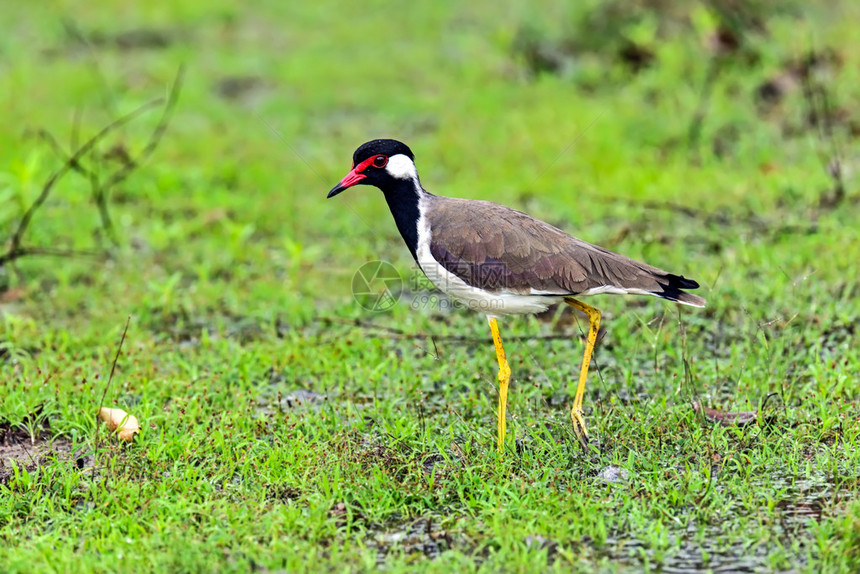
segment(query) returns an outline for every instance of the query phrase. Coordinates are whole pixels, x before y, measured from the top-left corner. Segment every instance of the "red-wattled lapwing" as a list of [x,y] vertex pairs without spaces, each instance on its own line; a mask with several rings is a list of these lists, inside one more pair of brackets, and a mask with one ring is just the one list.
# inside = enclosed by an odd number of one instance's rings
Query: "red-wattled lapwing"
[[549,305],[563,301],[586,314],[590,323],[577,389],[571,412],[574,430],[584,445],[588,435],[583,417],[582,404],[587,374],[598,331],[601,315],[598,310],[573,298],[601,293],[650,295],[697,307],[704,307],[705,299],[682,290],[699,288],[697,282],[628,258],[570,236],[559,229],[519,211],[488,201],[449,198],[431,194],[421,186],[411,150],[397,140],[379,139],[362,144],[354,153],[352,170],[327,194],[330,198],[355,185],[373,185],[383,192],[398,229],[417,264],[435,286],[453,298],[487,315],[499,365],[498,448],[503,450],[507,393],[511,372],[505,356],[497,323],[498,316],[543,312]]

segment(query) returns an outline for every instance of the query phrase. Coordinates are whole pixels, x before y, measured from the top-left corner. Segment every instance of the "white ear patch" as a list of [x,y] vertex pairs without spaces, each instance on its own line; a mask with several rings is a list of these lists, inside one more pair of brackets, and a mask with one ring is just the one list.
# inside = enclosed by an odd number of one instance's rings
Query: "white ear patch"
[[399,179],[413,179],[417,178],[417,172],[413,161],[407,156],[403,154],[397,154],[390,157],[385,169],[393,177]]

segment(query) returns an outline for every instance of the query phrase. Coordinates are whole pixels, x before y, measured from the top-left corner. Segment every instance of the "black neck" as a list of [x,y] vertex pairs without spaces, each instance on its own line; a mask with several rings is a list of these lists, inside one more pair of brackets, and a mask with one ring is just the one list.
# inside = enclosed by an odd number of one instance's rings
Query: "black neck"
[[396,180],[383,188],[381,188],[398,229],[413,257],[417,262],[418,234],[418,221],[420,217],[419,202],[421,194],[425,193],[418,183],[410,179]]

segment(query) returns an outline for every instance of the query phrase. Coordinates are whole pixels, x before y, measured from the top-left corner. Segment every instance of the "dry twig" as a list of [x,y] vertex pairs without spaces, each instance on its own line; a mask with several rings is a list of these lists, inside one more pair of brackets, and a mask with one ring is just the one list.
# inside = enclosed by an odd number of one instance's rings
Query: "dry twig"
[[[99,414],[102,412],[104,401],[110,387],[115,371],[119,356],[120,356],[123,344],[126,337],[131,317],[129,316],[128,318],[118,346],[116,352],[112,365],[109,377],[104,389],[99,406]],[[96,422],[95,445],[94,449],[98,449],[99,433],[99,426]]]
[[[71,171],[76,171],[89,180],[93,191],[93,198],[99,210],[103,225],[112,240],[116,242],[107,206],[108,193],[111,188],[124,180],[144,161],[155,151],[164,135],[177,102],[182,83],[183,71],[180,68],[167,99],[158,98],[146,103],[129,113],[111,122],[70,154],[66,154],[54,137],[44,130],[39,131],[39,136],[47,142],[65,162],[48,178],[37,197],[23,214],[8,242],[8,248],[5,253],[0,254],[0,267],[28,255],[59,255],[64,256],[89,253],[38,247],[27,247],[23,245],[23,239],[31,224],[36,213],[46,202],[57,183]],[[135,158],[131,158],[110,174],[102,181],[93,170],[85,168],[83,162],[106,137],[151,109],[166,103],[161,119],[140,154]],[[77,118],[73,134],[73,141],[77,140]]]

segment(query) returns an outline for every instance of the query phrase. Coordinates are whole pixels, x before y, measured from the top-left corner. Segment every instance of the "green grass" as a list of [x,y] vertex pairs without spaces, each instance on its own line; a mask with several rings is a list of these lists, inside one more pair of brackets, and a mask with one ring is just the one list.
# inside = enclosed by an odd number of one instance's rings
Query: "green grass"
[[[784,5],[777,11],[744,6],[738,51],[713,52],[718,12],[684,3],[641,3],[618,13],[619,3],[427,3],[268,3],[252,8],[225,2],[152,2],[130,5],[103,0],[85,5],[55,1],[50,11],[9,5],[3,11],[13,23],[1,37],[0,238],[5,240],[60,160],[34,133],[45,128],[68,148],[78,114],[81,140],[166,90],[181,64],[186,76],[172,122],[155,154],[112,192],[110,208],[120,245],[112,247],[103,231],[85,179],[74,173],[62,179],[24,237],[27,245],[96,252],[97,256],[26,257],[0,270],[0,565],[3,572],[330,570],[633,571],[671,569],[849,572],[860,568],[860,419],[856,336],[860,239],[856,180],[860,61],[854,4]],[[582,323],[570,310],[500,322],[513,374],[505,455],[495,452],[495,357],[484,317],[447,306],[418,276],[378,191],[360,187],[327,202],[324,194],[347,171],[356,145],[380,135],[402,139],[413,148],[425,187],[446,195],[494,200],[527,211],[580,237],[701,281],[706,310],[682,309],[652,298],[594,297],[605,319],[584,402],[593,445],[585,452],[574,438],[568,414],[583,348]],[[361,262],[389,260],[405,279],[400,302],[386,314],[362,310],[349,291]],[[813,82],[826,89],[835,118],[832,138],[817,135],[795,70],[812,48],[829,57],[812,69]],[[106,405],[122,407],[139,418],[144,429],[132,446],[96,434],[95,414],[107,387]],[[138,154],[158,120],[157,110],[119,130],[99,147],[99,158],[116,145]],[[763,409],[756,425],[726,428],[701,419],[691,408],[692,401],[725,411]],[[133,29],[155,31],[163,46],[121,48],[110,38]],[[827,162],[839,148],[848,196],[834,204]],[[756,104],[757,89],[779,76],[794,82],[775,104]],[[629,42],[653,55],[651,65],[635,72],[617,54]],[[111,363],[128,316],[131,324],[112,382],[107,386]],[[534,71],[535,50],[557,63],[547,72]],[[606,482],[609,466],[624,468],[626,481]],[[697,139],[689,134],[698,109],[704,113]],[[226,84],[247,88],[234,97],[222,96]]]

